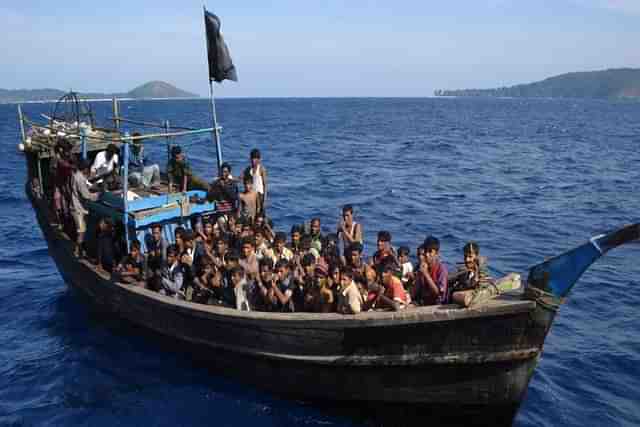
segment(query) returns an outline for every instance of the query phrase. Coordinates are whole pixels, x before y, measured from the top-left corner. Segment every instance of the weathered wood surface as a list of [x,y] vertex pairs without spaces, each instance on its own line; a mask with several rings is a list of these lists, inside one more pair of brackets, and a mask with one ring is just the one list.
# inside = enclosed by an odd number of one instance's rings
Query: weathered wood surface
[[114,314],[144,328],[207,349],[213,363],[227,373],[264,388],[301,397],[353,401],[367,400],[388,402],[443,403],[463,405],[516,405],[521,401],[540,354],[548,327],[536,321],[537,304],[517,297],[501,296],[481,306],[470,308],[447,306],[424,307],[396,312],[366,312],[358,315],[242,312],[228,308],[202,305],[177,300],[140,288],[112,282],[107,274],[98,274],[90,263],[72,258],[70,243],[49,226],[36,201],[32,200],[38,220],[48,243],[50,252],[66,282],[100,310]]

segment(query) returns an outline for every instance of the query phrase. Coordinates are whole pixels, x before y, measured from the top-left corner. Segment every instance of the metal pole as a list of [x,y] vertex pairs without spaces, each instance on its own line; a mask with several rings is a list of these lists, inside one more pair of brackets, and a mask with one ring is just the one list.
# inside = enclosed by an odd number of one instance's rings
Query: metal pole
[[113,109],[114,121],[116,128],[116,129],[119,133],[120,129],[119,110],[119,105],[118,101],[116,97],[113,97],[112,101],[113,105]]
[[81,149],[81,153],[82,159],[86,161],[87,157],[87,130],[85,127],[81,127],[80,130]]
[[218,176],[222,175],[221,174],[222,158],[222,152],[220,140],[220,128],[218,127],[213,87],[213,82],[210,78],[209,82],[210,88],[210,97],[211,101],[212,113],[214,128],[214,135],[216,147],[216,151],[218,170]]
[[[171,159],[171,155],[170,151],[171,151],[170,137],[166,136],[167,160],[167,164],[169,163]],[[167,134],[169,134],[170,125],[169,120],[165,120],[164,125],[166,135]]]
[[24,126],[24,119],[20,103],[18,106],[18,110],[20,129],[22,143],[25,143],[26,139],[26,136]]
[[127,252],[128,254],[130,251],[129,233],[128,218],[128,175],[129,153],[129,134],[125,133],[122,146],[123,148],[123,161],[122,184],[123,192],[124,212],[123,223],[124,227]]

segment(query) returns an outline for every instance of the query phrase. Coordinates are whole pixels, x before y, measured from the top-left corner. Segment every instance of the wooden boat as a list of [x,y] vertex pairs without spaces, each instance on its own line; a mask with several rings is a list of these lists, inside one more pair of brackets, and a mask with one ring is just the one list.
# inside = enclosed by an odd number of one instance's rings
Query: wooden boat
[[[67,284],[94,307],[150,331],[209,350],[207,355],[220,371],[260,387],[299,399],[318,399],[352,403],[406,405],[417,407],[432,405],[456,408],[477,408],[484,412],[501,415],[510,422],[522,401],[543,349],[544,342],[559,307],[573,285],[588,266],[610,249],[640,237],[640,224],[634,224],[593,238],[583,245],[531,268],[524,292],[503,294],[482,304],[466,308],[450,305],[411,308],[396,312],[366,312],[356,315],[329,314],[244,312],[229,308],[181,301],[143,288],[117,282],[88,261],[73,257],[71,238],[52,224],[46,178],[42,171],[49,159],[45,141],[32,141],[25,154],[28,171],[26,190],[56,266]],[[153,221],[188,224],[188,217],[174,205],[180,194],[147,195],[136,202],[126,202],[121,195],[128,193],[124,179],[124,191],[114,192],[101,202],[92,205],[92,213],[115,213],[126,222],[131,233],[144,232]],[[78,135],[77,153],[86,152],[89,157],[105,146],[97,139],[93,143]],[[126,152],[129,141],[117,128],[100,131],[116,140]],[[215,203],[199,208],[215,213]]]

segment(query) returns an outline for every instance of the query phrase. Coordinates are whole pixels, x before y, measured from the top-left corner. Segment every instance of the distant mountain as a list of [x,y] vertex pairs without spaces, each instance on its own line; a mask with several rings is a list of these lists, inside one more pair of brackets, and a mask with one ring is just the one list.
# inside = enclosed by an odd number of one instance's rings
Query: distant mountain
[[152,81],[137,87],[127,93],[128,97],[141,99],[146,98],[194,98],[198,95],[179,89],[168,83],[160,81]]
[[624,68],[620,69],[610,69],[601,71],[568,73],[548,78],[539,82],[492,89],[437,90],[433,93],[437,96],[490,97],[534,97],[557,98],[582,98],[605,99],[632,98],[640,98],[640,69]]
[[[126,93],[79,93],[80,97],[86,99],[107,99],[115,96],[119,98],[133,98],[138,99],[161,98],[194,98],[199,96],[182,90],[168,83],[160,81],[153,81],[144,84]],[[68,92],[56,89],[24,89],[14,90],[0,89],[0,103],[12,103],[42,101],[55,101],[61,97]]]

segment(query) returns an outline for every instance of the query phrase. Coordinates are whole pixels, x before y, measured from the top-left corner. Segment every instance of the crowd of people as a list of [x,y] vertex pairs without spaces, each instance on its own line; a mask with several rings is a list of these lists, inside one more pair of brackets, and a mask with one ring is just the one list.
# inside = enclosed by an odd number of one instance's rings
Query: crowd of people
[[[416,264],[411,263],[411,250],[405,246],[394,248],[390,231],[378,231],[376,251],[367,262],[363,257],[363,226],[355,220],[353,205],[344,206],[334,232],[323,234],[321,218],[314,218],[306,224],[294,225],[288,233],[276,231],[266,212],[268,182],[260,151],[254,148],[249,155],[251,163],[242,173],[240,179],[233,177],[230,164],[222,164],[219,178],[210,184],[194,175],[181,148],[177,146],[172,149],[166,172],[170,191],[205,190],[209,200],[217,202],[216,214],[191,218],[191,228],[176,227],[171,243],[164,237],[162,224],[152,225],[143,245],[137,239],[130,242],[128,254],[120,255],[122,245],[118,243],[114,223],[107,217],[100,219],[97,226],[95,262],[98,270],[110,272],[115,280],[143,287],[179,299],[200,303],[227,306],[247,311],[296,312],[334,312],[353,314],[372,309],[402,310],[412,305],[450,304],[454,291],[476,289],[491,282],[477,244],[471,241],[463,248],[464,260],[451,275],[440,256],[440,241],[429,235],[416,249]],[[92,165],[82,161],[72,168],[63,146],[59,158],[59,168],[70,182],[70,188],[56,184],[54,194],[68,192],[71,202],[68,208],[76,224],[77,235],[76,256],[83,256],[86,208],[84,202],[97,199],[98,193],[90,192],[90,181],[98,177],[107,182],[117,169],[117,151],[110,147],[98,154]],[[133,179],[145,186],[157,185],[160,181],[159,166],[142,162],[140,149],[131,161],[138,162]],[[53,203],[57,214],[63,203]],[[243,183],[243,192],[239,191],[239,181]]]

